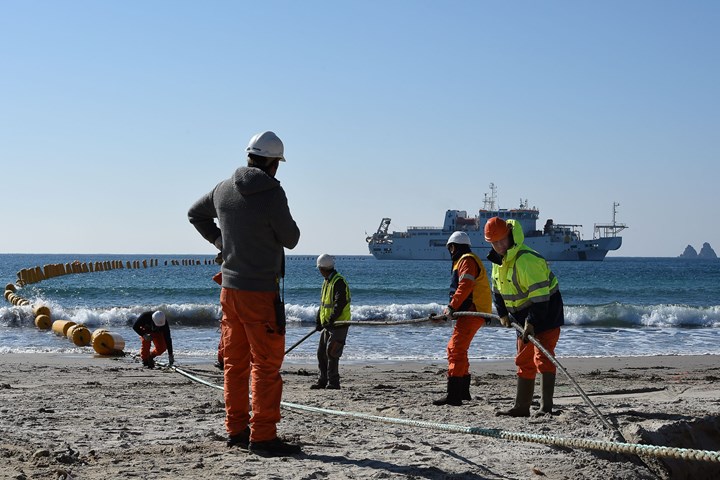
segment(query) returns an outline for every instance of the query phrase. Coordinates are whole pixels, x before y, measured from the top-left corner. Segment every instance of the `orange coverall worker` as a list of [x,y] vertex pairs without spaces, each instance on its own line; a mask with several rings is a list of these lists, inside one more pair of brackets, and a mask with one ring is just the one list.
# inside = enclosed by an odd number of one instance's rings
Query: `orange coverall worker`
[[[280,370],[284,357],[285,336],[284,309],[279,297],[279,280],[284,274],[284,248],[294,249],[299,240],[300,232],[290,213],[285,193],[275,176],[279,161],[285,161],[280,147],[278,155],[265,157],[252,152],[263,151],[265,147],[253,143],[256,139],[271,136],[281,146],[274,133],[266,132],[253,137],[248,148],[248,166],[238,168],[231,177],[219,183],[216,187],[193,204],[188,213],[189,220],[204,238],[222,251],[222,288],[220,299],[223,313],[221,330],[224,371],[224,383],[226,414],[225,426],[230,438],[229,443],[238,437],[244,437],[249,426],[249,446],[278,440],[276,427],[281,417],[280,408],[282,385]],[[249,414],[250,381],[252,391],[252,419]]]
[[[492,301],[489,283],[486,271],[481,260],[473,254],[465,253],[453,265],[449,307],[453,311],[475,311],[487,313],[492,313]],[[468,352],[470,344],[476,333],[487,322],[482,317],[458,317],[452,334],[447,347],[448,365],[448,377],[462,377],[469,376],[469,367]]]

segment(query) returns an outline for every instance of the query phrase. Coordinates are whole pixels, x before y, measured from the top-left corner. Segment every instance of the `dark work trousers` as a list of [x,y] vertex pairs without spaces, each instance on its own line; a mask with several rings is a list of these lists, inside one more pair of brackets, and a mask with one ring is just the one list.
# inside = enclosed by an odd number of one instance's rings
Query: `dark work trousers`
[[330,327],[330,329],[324,329],[321,333],[319,344],[317,352],[318,364],[320,373],[318,383],[321,384],[339,385],[339,360],[343,351],[349,327]]

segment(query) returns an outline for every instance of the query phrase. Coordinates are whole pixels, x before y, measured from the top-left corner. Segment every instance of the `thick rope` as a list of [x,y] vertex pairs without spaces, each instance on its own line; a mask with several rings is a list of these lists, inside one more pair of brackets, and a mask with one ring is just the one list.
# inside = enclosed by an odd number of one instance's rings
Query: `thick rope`
[[[280,405],[285,408],[302,411],[346,417],[350,417],[383,423],[405,425],[437,430],[478,435],[500,439],[574,448],[596,450],[621,454],[630,454],[651,457],[662,457],[678,459],[720,463],[720,452],[716,451],[702,450],[606,441],[600,440],[573,438],[502,430],[423,421],[379,416],[355,412],[350,412],[309,406],[283,401]],[[224,390],[223,386],[211,383],[190,374],[175,366],[170,366],[172,370],[194,381],[220,390]]]

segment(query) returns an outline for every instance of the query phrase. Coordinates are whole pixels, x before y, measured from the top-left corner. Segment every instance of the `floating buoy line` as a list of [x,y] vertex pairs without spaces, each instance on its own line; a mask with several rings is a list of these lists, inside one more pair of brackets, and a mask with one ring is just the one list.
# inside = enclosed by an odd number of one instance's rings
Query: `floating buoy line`
[[[588,449],[620,454],[720,463],[720,451],[703,450],[581,438],[575,438],[504,430],[379,416],[357,412],[321,408],[282,401],[281,406],[285,409],[361,419],[370,421],[484,436],[499,439],[535,443],[562,447]],[[63,275],[106,271],[115,269],[148,268],[159,265],[157,259],[124,262],[119,260],[84,263],[77,261],[64,264],[51,264],[24,269],[17,272],[17,282],[5,285],[4,299],[15,306],[31,306],[35,318],[34,323],[39,330],[51,330],[58,335],[66,338],[78,347],[91,345],[97,354],[105,356],[124,355],[125,341],[119,334],[100,328],[91,333],[86,326],[64,319],[52,320],[52,313],[47,305],[35,305],[18,294],[17,288]],[[224,391],[223,386],[207,381],[176,366],[171,366],[158,362],[159,366],[168,368],[195,382]],[[348,322],[349,325],[380,326],[427,322],[436,318],[429,317],[404,321],[382,322]],[[214,259],[197,260],[195,259],[169,260],[169,265],[205,265],[214,263]]]
[[[158,266],[160,262],[156,259],[144,259],[143,260],[125,261],[117,260],[86,262],[75,261],[67,263],[58,263],[21,269],[17,273],[17,279],[15,283],[8,283],[5,288],[4,295],[5,300],[16,306],[30,306],[34,315],[34,324],[40,330],[51,330],[59,336],[67,339],[76,346],[81,347],[91,346],[97,354],[105,356],[115,356],[124,354],[125,342],[120,334],[101,328],[92,332],[84,325],[76,323],[66,319],[54,319],[49,307],[41,304],[35,305],[25,298],[18,294],[18,288],[64,275],[99,272],[121,269],[144,269]],[[165,260],[164,265],[190,266],[214,264],[214,259],[188,259],[176,260]]]

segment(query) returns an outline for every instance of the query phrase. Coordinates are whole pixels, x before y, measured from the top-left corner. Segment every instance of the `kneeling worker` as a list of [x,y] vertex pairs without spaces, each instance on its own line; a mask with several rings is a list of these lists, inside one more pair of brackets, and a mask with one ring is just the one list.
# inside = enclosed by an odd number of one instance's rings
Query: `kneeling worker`
[[317,382],[311,386],[311,389],[340,389],[339,361],[345,344],[351,317],[350,306],[351,297],[349,288],[346,281],[335,269],[335,259],[331,255],[323,254],[317,258],[317,267],[324,278],[321,293],[321,303],[316,318],[316,328],[321,334],[317,354],[319,370],[319,376]]
[[144,366],[152,369],[155,365],[154,358],[168,350],[168,365],[172,366],[174,362],[174,358],[172,340],[169,325],[163,312],[159,311],[148,311],[141,314],[135,322],[132,329],[141,337],[141,350],[140,354]]

